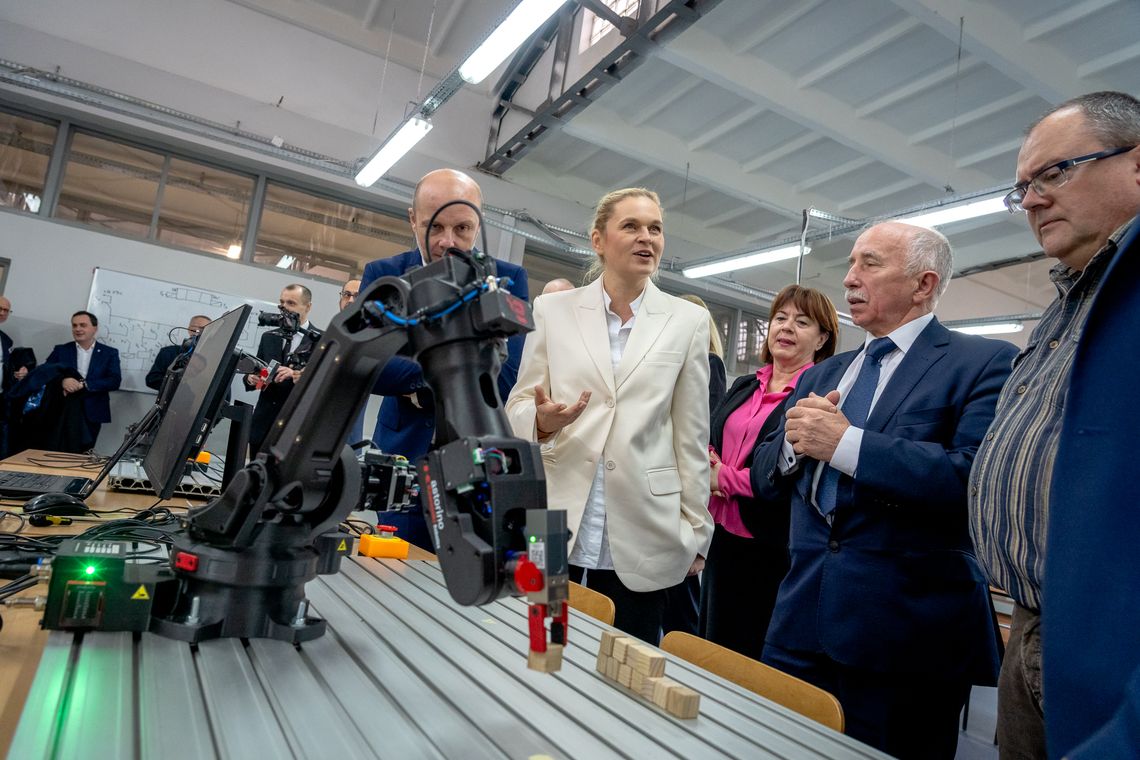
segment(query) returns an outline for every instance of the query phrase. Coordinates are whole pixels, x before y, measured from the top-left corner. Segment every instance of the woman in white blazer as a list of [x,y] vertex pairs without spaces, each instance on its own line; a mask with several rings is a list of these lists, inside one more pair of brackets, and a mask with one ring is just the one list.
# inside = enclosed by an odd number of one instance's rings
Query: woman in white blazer
[[515,434],[541,443],[549,508],[565,509],[573,535],[570,548],[571,577],[613,598],[616,608],[615,627],[653,643],[658,642],[666,589],[701,570],[714,528],[707,506],[709,494],[708,317],[703,309],[660,291],[652,282],[664,249],[662,213],[656,193],[637,187],[612,192],[599,201],[591,233],[597,279],[580,289],[544,295],[534,303],[535,331],[527,336],[518,381],[505,405]]

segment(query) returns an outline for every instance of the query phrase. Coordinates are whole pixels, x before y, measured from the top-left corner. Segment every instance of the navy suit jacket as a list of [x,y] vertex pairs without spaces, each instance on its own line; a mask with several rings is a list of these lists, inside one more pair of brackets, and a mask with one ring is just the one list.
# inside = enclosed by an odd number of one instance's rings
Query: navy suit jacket
[[182,345],[168,345],[160,348],[155,360],[145,379],[145,384],[150,388],[156,391],[160,389],[167,370],[183,350]]
[[[111,421],[109,391],[118,390],[121,384],[121,376],[119,352],[114,348],[96,340],[85,380],[86,390],[84,405],[86,419],[92,423],[105,423]],[[45,364],[57,363],[77,370],[77,352],[76,345],[74,341],[63,344],[59,344],[54,347]]]
[[[249,436],[249,441],[252,453],[257,454],[295,385],[292,379],[274,383],[270,377],[270,382],[261,390],[252,415]],[[291,355],[287,352],[287,345],[283,332],[275,329],[262,334],[257,352],[258,358],[265,362],[276,361],[284,366]],[[296,360],[306,363],[314,348],[319,342],[319,338],[306,334],[301,340],[296,351],[292,355]],[[242,382],[248,391],[255,387],[244,377]],[[289,345],[294,337],[289,336]],[[316,329],[310,324],[311,329]]]
[[[412,460],[426,453],[431,443],[435,428],[434,406],[419,364],[405,357],[394,357],[383,368],[372,392],[384,396],[372,438],[374,444],[387,453],[402,455]],[[364,270],[360,292],[364,293],[372,282],[383,276],[400,276],[423,265],[419,250],[411,250],[393,257],[369,262]],[[525,335],[518,335],[507,339],[508,355],[501,367],[498,379],[498,389],[501,400],[507,398],[517,379]],[[497,275],[511,279],[508,291],[523,300],[528,300],[528,280],[526,271],[518,265],[495,259]],[[412,403],[406,396],[416,392],[420,407]]]
[[1140,357],[1136,350],[1136,329],[1140,319],[1140,219],[1136,217],[1105,275],[1076,350],[1050,495],[1045,572],[1042,593],[1043,690],[1047,695],[1045,722],[1049,757],[1098,758],[1136,757],[1140,751],[1140,562],[1140,482],[1135,473],[1135,453],[1140,435],[1140,408],[1131,389],[1140,371]]
[[[985,684],[996,683],[998,651],[986,580],[973,552],[967,521],[967,477],[978,445],[994,415],[997,398],[1017,350],[1009,343],[950,332],[935,319],[921,332],[883,390],[864,428],[851,504],[837,508],[830,526],[809,499],[817,461],[804,457],[797,472],[782,477],[778,469],[785,422],[758,448],[751,472],[755,496],[772,500],[791,490],[790,571],[782,582],[766,641],[787,650],[824,653],[840,664],[875,671]],[[788,402],[788,409],[811,392],[822,395],[834,390],[859,351],[837,355],[804,372]]]

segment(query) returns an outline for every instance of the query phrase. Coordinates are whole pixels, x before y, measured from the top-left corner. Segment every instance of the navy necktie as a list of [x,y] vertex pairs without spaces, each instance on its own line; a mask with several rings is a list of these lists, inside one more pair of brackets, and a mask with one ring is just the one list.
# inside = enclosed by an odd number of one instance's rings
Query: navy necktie
[[[861,428],[865,426],[871,405],[879,380],[882,359],[897,347],[889,337],[873,339],[865,350],[863,362],[854,384],[848,391],[846,399],[842,401],[841,410],[853,427]],[[826,465],[818,484],[816,498],[821,513],[826,516],[834,510],[839,502],[840,471]],[[845,500],[850,498],[850,489],[844,489]]]

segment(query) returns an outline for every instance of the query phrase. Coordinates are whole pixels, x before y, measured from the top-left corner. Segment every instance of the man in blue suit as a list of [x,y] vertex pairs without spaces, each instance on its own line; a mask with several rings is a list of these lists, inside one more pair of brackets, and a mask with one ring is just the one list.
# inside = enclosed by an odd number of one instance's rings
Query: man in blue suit
[[966,482],[974,452],[989,423],[1016,349],[1008,343],[954,333],[942,326],[932,313],[953,272],[949,243],[937,232],[892,221],[870,228],[855,241],[844,286],[853,321],[869,333],[865,348],[835,356],[805,372],[790,400],[785,420],[758,450],[752,469],[753,490],[760,499],[791,498],[790,570],[780,588],[763,655],[764,662],[833,692],[845,708],[847,734],[903,758],[953,758],[958,741],[957,719],[972,683],[994,684],[998,665],[997,639],[985,582],[968,535]]
[[[372,261],[365,267],[359,292],[364,293],[376,279],[386,276],[398,276],[442,258],[451,247],[469,251],[474,247],[479,231],[479,216],[470,206],[455,204],[435,213],[451,201],[464,201],[482,209],[482,191],[472,178],[456,170],[440,169],[425,175],[416,186],[408,216],[418,248],[387,259]],[[394,357],[382,370],[373,392],[384,396],[372,438],[373,443],[386,453],[401,455],[413,460],[428,452],[436,425],[434,403],[418,363],[403,357]],[[400,536],[420,547],[432,549],[430,538],[421,513],[417,510],[410,513],[379,512],[380,522],[396,526]],[[517,378],[524,339],[523,335],[508,338],[506,356],[497,379],[500,399],[506,399]],[[528,298],[527,274],[520,266],[496,259],[497,275],[510,279],[508,291],[524,300]]]
[[82,394],[87,440],[80,442],[83,450],[93,447],[97,440],[101,424],[111,421],[109,392],[119,389],[121,382],[119,354],[117,349],[97,341],[98,317],[87,311],[78,311],[72,315],[71,326],[74,342],[56,345],[44,364],[58,364],[77,373],[79,377],[63,377],[62,389],[63,395]]

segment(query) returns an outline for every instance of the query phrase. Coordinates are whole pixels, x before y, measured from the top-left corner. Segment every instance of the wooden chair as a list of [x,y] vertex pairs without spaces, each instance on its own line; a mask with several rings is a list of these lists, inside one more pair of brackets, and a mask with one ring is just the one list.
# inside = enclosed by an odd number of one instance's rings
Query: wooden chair
[[844,732],[844,715],[839,701],[831,694],[815,686],[727,648],[688,633],[673,631],[664,636],[660,648],[714,673],[755,693],[839,732]]
[[613,625],[616,609],[613,601],[605,595],[574,582],[569,582],[569,606],[574,609],[584,614],[594,618],[608,625]]

